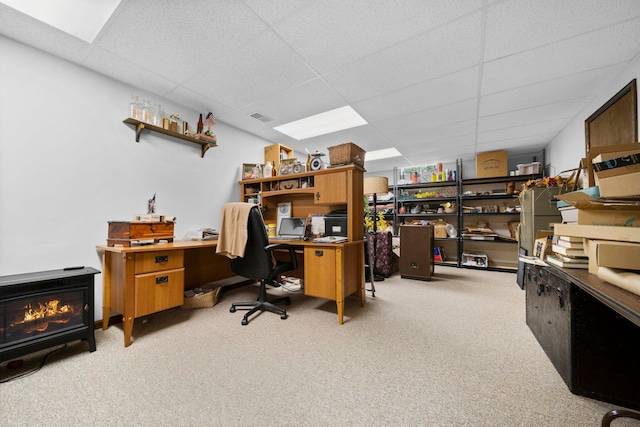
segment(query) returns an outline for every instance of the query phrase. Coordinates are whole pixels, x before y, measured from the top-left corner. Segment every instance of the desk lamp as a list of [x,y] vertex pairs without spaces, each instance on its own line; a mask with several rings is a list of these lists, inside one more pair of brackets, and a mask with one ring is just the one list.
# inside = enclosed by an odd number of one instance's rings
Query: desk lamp
[[376,265],[377,255],[377,236],[378,232],[377,227],[377,195],[384,195],[388,194],[388,177],[368,177],[364,179],[364,194],[368,196],[373,195],[373,236],[374,234],[373,243],[373,256],[369,263],[375,267],[370,269],[372,277],[372,288],[371,291],[375,297],[375,288],[373,284],[373,281],[383,281],[384,277],[373,273]]

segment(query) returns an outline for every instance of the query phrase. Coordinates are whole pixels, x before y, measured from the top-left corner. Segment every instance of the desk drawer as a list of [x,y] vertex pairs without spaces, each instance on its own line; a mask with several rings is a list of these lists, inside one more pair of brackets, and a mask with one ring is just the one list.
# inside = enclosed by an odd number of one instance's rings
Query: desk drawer
[[337,256],[335,247],[305,247],[304,280],[304,291],[305,295],[323,298],[336,301],[336,266]]
[[182,305],[184,296],[184,268],[165,271],[136,275],[135,280],[135,318],[152,313]]
[[172,250],[170,251],[158,251],[139,253],[135,253],[135,274],[147,273],[167,270],[176,269],[184,267],[184,250]]

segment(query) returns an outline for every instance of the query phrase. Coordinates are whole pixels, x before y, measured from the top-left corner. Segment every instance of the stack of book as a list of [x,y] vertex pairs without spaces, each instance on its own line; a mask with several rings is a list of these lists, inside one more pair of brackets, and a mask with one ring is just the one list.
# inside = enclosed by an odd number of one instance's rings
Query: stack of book
[[564,268],[577,268],[588,269],[588,257],[584,249],[583,241],[582,237],[555,236],[552,246],[552,250],[553,254],[547,256],[546,261],[550,264]]

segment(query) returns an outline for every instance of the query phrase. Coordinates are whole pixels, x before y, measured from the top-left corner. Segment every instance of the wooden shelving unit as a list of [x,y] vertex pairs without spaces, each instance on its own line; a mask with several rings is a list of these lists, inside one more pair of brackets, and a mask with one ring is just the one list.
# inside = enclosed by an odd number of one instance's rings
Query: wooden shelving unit
[[139,142],[140,136],[144,129],[161,134],[193,143],[201,146],[201,157],[203,157],[209,148],[216,147],[217,145],[217,140],[213,142],[198,139],[180,134],[181,133],[172,132],[163,128],[148,124],[131,118],[124,119],[122,123],[133,125],[136,131],[136,142]]

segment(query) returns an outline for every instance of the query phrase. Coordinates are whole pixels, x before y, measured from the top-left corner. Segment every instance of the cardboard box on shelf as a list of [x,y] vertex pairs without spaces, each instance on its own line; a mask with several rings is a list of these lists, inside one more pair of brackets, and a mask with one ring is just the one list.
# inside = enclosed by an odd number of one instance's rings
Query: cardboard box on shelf
[[483,253],[463,253],[462,256],[461,265],[486,268],[488,267],[488,256]]
[[640,243],[621,242],[617,241],[589,239],[585,239],[587,253],[589,257],[589,272],[592,274],[597,274],[598,267],[620,268],[621,269],[640,270],[640,264],[638,261],[640,258]]
[[517,166],[516,175],[523,175],[538,174],[542,172],[541,163],[539,162],[531,162],[533,163],[523,164],[518,164]]
[[442,220],[438,220],[434,225],[434,237],[437,238],[446,238],[448,237],[447,228],[447,224],[446,222]]
[[508,176],[508,154],[506,150],[500,150],[498,151],[480,153],[476,155],[476,174],[477,178],[501,177]]

